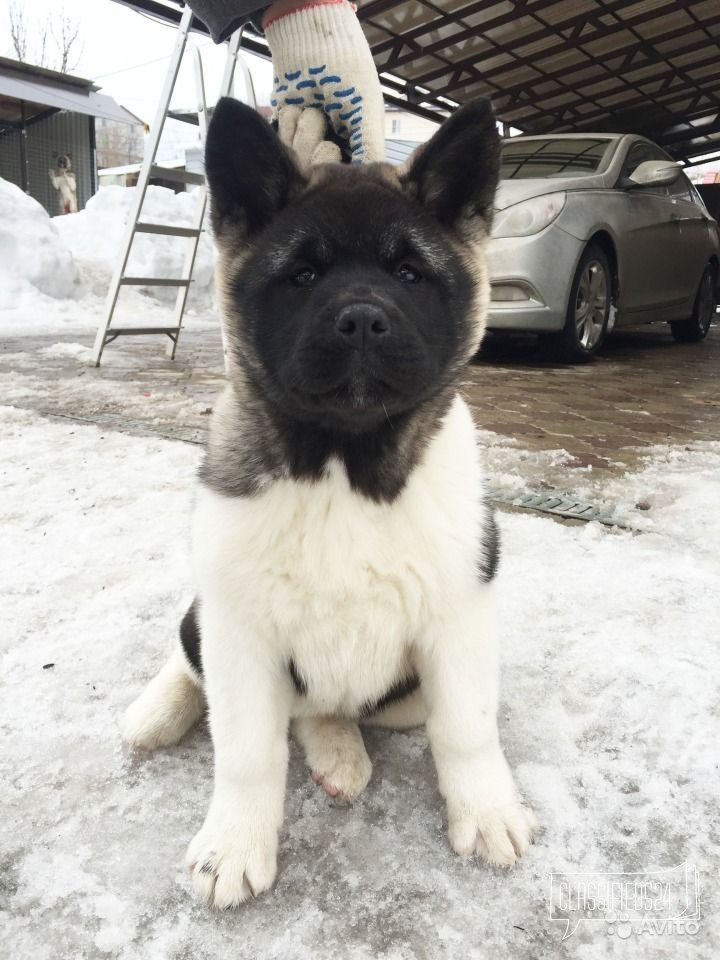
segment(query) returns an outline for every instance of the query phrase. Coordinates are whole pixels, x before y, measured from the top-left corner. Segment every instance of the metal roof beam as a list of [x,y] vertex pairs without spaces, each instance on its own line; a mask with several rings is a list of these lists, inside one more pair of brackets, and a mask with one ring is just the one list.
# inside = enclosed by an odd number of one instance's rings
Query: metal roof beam
[[[538,55],[521,56],[513,52],[513,48],[529,45],[558,35],[563,31],[574,27],[583,28],[589,23],[593,25],[593,32],[582,36],[581,43],[577,38],[564,41],[552,47],[542,54],[543,58],[575,50],[584,44],[628,29],[630,25],[640,25],[657,17],[657,11],[646,11],[633,18],[608,26],[601,23],[599,18],[607,13],[622,9],[627,6],[627,0],[612,0],[605,11],[599,11],[591,16],[583,15],[576,15],[554,25],[546,25],[541,29],[517,39],[510,44],[494,44],[499,52],[510,53],[521,65],[532,65],[532,61],[538,59]],[[444,75],[448,71],[439,68],[414,79],[416,83],[425,84]],[[452,60],[451,69],[474,67],[478,55]],[[445,43],[446,47],[478,35],[477,27],[463,36],[455,36]],[[534,16],[538,13],[534,7],[529,13]]]
[[[620,123],[624,114],[629,114],[632,110],[653,107],[671,114],[670,105],[683,101],[694,93],[706,95],[717,91],[717,82],[714,78],[701,84],[696,84],[692,88],[684,87],[675,91],[658,103],[643,95],[631,101],[626,101],[618,107],[607,107],[600,113],[580,115],[577,123],[572,124],[572,130],[583,130],[588,131],[594,128],[606,130],[616,129],[611,125],[614,120]],[[536,113],[525,121],[528,132],[534,129],[539,118],[546,117],[560,125],[556,132],[562,132],[561,128],[567,129],[567,121],[562,119],[561,114],[569,108],[564,106],[556,109],[546,110],[538,108]],[[715,104],[698,106],[697,112],[703,115],[715,109]],[[522,127],[522,120],[511,118],[510,123]],[[683,113],[684,119],[693,119],[693,117]],[[498,114],[502,120],[501,110]]]

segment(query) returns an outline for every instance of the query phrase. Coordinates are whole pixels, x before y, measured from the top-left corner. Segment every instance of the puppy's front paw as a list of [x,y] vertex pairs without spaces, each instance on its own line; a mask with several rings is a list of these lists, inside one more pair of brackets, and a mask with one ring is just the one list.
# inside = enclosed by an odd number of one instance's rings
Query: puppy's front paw
[[217,909],[235,908],[245,901],[269,889],[272,885],[276,876],[277,831],[256,816],[220,816],[210,811],[203,827],[190,844],[186,856],[186,863],[193,877],[193,884],[196,895],[209,905]]
[[503,802],[481,803],[470,805],[449,805],[449,839],[454,850],[465,858],[477,852],[490,864],[495,866],[510,867],[524,854],[532,842],[538,826],[534,813],[518,796],[512,796]]

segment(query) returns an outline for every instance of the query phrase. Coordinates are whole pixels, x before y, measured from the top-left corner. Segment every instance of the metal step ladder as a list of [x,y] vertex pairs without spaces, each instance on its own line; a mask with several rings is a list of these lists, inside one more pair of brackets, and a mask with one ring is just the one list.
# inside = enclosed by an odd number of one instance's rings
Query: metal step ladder
[[[165,121],[169,117],[199,124],[202,145],[207,134],[208,113],[201,56],[197,47],[193,47],[197,94],[197,114],[178,114],[169,109],[193,20],[192,10],[186,5],[178,29],[176,40],[138,180],[135,197],[118,264],[110,284],[103,319],[98,328],[92,355],[95,366],[99,366],[105,346],[121,336],[166,335],[170,340],[166,354],[174,360],[207,206],[207,193],[204,175],[157,165],[156,158]],[[113,326],[112,322],[120,292],[123,286],[155,286],[178,288],[171,322],[166,326]],[[151,177],[197,186],[197,199],[191,228],[147,222],[141,219],[142,209]],[[137,276],[126,273],[136,234],[152,234],[186,239],[187,248],[180,276],[172,278]],[[251,106],[256,107],[255,93],[249,69],[239,53],[243,32],[242,27],[229,38],[226,62],[219,96],[232,96],[236,66],[240,65],[245,80],[246,100]]]

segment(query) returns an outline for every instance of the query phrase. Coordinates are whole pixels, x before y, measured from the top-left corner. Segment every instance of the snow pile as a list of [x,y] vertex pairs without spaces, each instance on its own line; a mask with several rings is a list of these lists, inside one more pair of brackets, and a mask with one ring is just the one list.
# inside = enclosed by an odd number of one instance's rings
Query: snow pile
[[[104,314],[106,294],[120,255],[123,238],[136,194],[134,188],[103,187],[80,213],[50,218],[42,207],[11,183],[0,179],[0,281],[3,293],[0,303],[0,334],[7,336],[47,333],[54,330],[94,332]],[[190,239],[138,234],[135,239],[127,274],[152,277],[181,277]],[[114,321],[115,325],[168,325],[177,287],[122,287]],[[215,252],[209,233],[201,233],[189,295],[187,319],[197,319],[197,312],[216,323],[213,287]],[[167,188],[149,187],[141,216],[145,222],[192,226],[197,196],[193,193],[176,194]]]
[[[104,296],[117,266],[123,240],[136,196],[136,189],[107,185],[91,198],[84,209],[76,214],[56,217],[54,223],[65,243],[72,253],[83,277],[95,295]],[[182,275],[185,255],[191,240],[158,235],[138,234],[134,240],[129,264],[126,271],[128,275],[152,277],[178,277]],[[197,198],[195,192],[176,194],[168,188],[150,186],[144,201],[141,219],[146,222],[192,227]],[[189,296],[190,303],[211,307],[212,291],[214,267],[214,249],[209,234],[205,232],[200,237]],[[174,302],[177,288],[148,287],[139,289],[148,296],[163,303]]]
[[84,293],[78,269],[68,246],[42,206],[15,185],[0,178],[0,278],[4,302],[14,304],[27,299],[38,305],[38,293],[57,299],[76,299]]
[[[190,444],[122,435],[94,427],[42,419],[32,412],[0,408],[4,455],[0,592],[3,600],[0,789],[3,818],[3,913],[0,938],[13,960],[235,958],[239,960],[432,960],[658,958],[714,960],[720,955],[720,914],[717,753],[720,448],[667,451],[617,488],[628,511],[645,490],[654,529],[638,536],[589,525],[568,527],[538,516],[500,514],[503,549],[498,584],[504,670],[500,716],[501,738],[523,793],[534,806],[543,829],[536,844],[512,872],[455,858],[447,842],[444,812],[425,732],[368,731],[365,738],[375,771],[367,789],[351,808],[332,803],[310,780],[298,751],[293,747],[276,888],[236,913],[214,914],[193,901],[182,859],[186,845],[202,822],[211,793],[212,749],[203,724],[176,747],[150,754],[131,753],[120,742],[117,717],[164,659],[193,590],[186,549],[193,475],[200,451]],[[550,920],[550,872],[663,870],[685,863],[698,868],[702,906],[698,933],[635,936],[628,944],[605,922],[584,922],[564,944],[565,923]],[[686,497],[691,474],[706,485],[703,510],[699,483]]]

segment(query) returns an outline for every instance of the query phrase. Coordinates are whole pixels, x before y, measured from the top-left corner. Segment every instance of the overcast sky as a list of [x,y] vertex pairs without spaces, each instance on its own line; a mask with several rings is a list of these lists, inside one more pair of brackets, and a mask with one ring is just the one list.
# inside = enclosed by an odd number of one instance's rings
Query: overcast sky
[[[147,123],[152,123],[175,37],[175,29],[148,18],[113,0],[63,0],[65,14],[80,24],[79,60],[71,72],[94,81],[108,94]],[[202,50],[208,100],[215,102],[225,60],[225,46],[216,47],[209,38],[197,34],[194,41]],[[20,0],[27,22],[29,61],[37,44],[40,23],[55,17],[62,5],[56,0]],[[253,56],[248,56],[259,102],[269,102],[273,74],[269,63]],[[179,79],[173,103],[174,107],[191,107],[195,102],[195,85],[191,59],[188,55]],[[0,0],[0,54],[15,58],[9,27],[10,0]],[[242,80],[238,79],[236,93],[242,97]],[[172,124],[176,133],[187,125]],[[188,127],[186,135],[193,137]]]

